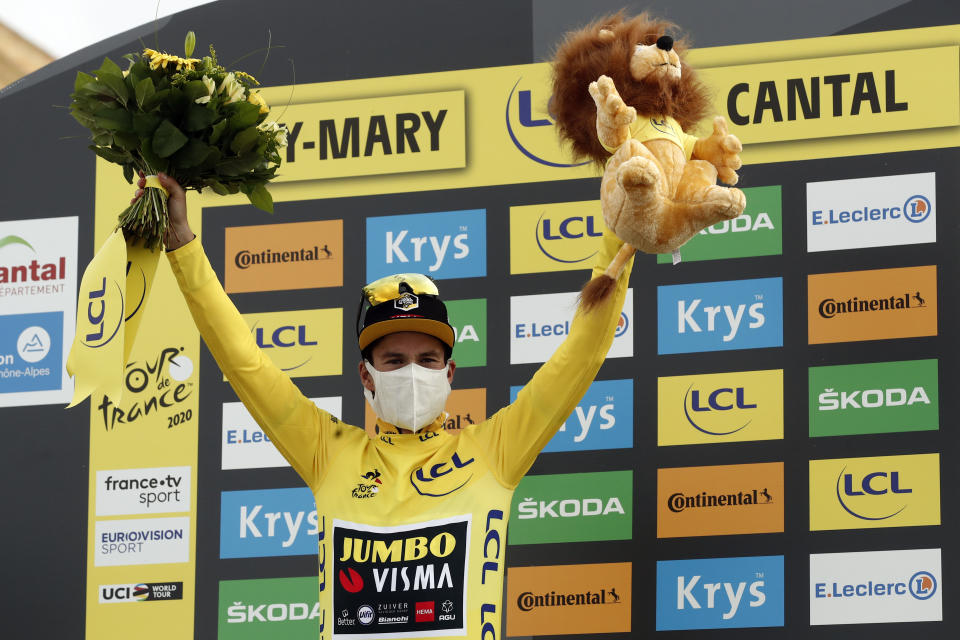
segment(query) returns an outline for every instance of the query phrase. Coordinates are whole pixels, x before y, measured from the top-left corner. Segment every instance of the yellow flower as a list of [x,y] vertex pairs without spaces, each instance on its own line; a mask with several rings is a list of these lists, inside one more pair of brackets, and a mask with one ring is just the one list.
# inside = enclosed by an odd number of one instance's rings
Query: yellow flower
[[145,47],[143,54],[149,58],[149,64],[151,71],[161,67],[166,70],[168,63],[177,70],[185,69],[192,70],[195,64],[201,62],[201,59],[187,58],[181,58],[177,56],[156,51]]
[[252,82],[253,84],[257,85],[261,84],[256,80],[256,78],[249,74],[245,72],[241,71],[234,72],[237,77],[246,79]]
[[268,113],[270,108],[269,107],[258,91],[250,91],[248,98],[248,102],[259,106],[259,113],[264,114]]

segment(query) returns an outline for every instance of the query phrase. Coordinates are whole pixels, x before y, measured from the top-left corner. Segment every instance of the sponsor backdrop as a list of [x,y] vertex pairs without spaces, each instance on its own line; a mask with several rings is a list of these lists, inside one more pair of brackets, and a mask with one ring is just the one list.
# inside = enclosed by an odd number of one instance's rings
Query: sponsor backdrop
[[[94,395],[88,407],[63,410],[73,391],[63,363],[74,333],[77,275],[112,228],[131,191],[114,167],[96,163],[63,110],[76,72],[139,46],[139,37],[175,51],[188,28],[230,61],[272,40],[276,48],[257,74],[291,142],[273,192],[277,211],[269,217],[238,198],[189,194],[192,223],[258,345],[319,406],[360,428],[372,421],[357,384],[353,321],[359,286],[384,274],[418,270],[437,279],[456,331],[457,388],[449,400],[447,429],[469,428],[510,401],[562,340],[603,230],[596,171],[558,145],[549,110],[549,51],[566,30],[622,3],[561,0],[345,5],[237,1],[212,3],[78,52],[0,92],[0,111],[8,126],[0,231],[0,473],[10,520],[2,535],[12,592],[2,604],[10,637],[314,639],[354,634],[374,616],[413,616],[424,630],[448,633],[465,595],[438,575],[438,599],[406,604],[410,610],[375,611],[360,599],[327,621],[317,607],[318,536],[389,543],[406,530],[318,520],[311,495],[239,402],[201,342],[164,259],[118,398]],[[787,4],[733,0],[722,15],[671,2],[632,3],[686,24],[699,46],[688,55],[744,146],[741,182],[749,201],[743,217],[708,228],[689,242],[675,267],[666,256],[639,256],[611,352],[597,379],[516,490],[509,526],[504,626],[487,637],[732,637],[750,626],[768,638],[805,639],[825,625],[850,638],[958,637],[957,555],[960,521],[945,489],[958,484],[960,443],[948,430],[960,418],[957,387],[959,228],[952,220],[960,203],[960,9],[955,4],[896,0],[831,3],[818,0],[785,21]],[[429,535],[470,525],[454,518]],[[348,557],[337,589],[351,586]]]

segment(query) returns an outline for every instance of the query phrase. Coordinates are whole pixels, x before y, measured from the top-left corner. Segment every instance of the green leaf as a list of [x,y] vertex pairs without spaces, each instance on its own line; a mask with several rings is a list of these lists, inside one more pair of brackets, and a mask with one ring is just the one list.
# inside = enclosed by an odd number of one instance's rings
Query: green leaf
[[213,191],[219,195],[224,196],[229,194],[228,188],[217,180],[209,180],[205,182],[206,186],[210,187]]
[[188,140],[187,136],[168,120],[164,119],[160,124],[154,133],[152,141],[152,150],[161,158],[166,158],[170,156],[182,147]]
[[133,115],[133,124],[134,132],[141,138],[147,139],[151,137],[159,125],[162,119],[155,113],[138,113]]
[[83,111],[78,109],[72,108],[70,112],[73,117],[83,126],[89,129],[93,129],[96,128],[96,123],[94,117]]
[[134,175],[134,167],[130,164],[125,164],[123,167],[123,175],[126,180],[128,184],[132,184]]
[[259,133],[257,127],[250,127],[237,133],[231,142],[230,149],[239,155],[243,154],[250,150],[259,140]]
[[245,129],[256,124],[259,113],[259,106],[246,102],[237,102],[231,104],[233,114],[229,117],[229,126],[234,130],[238,130]]
[[141,146],[139,151],[140,155],[154,174],[161,171],[166,172],[169,164],[168,160],[160,157],[151,150],[147,144]]
[[113,134],[107,132],[103,132],[92,137],[93,142],[98,146],[105,146],[110,147],[113,143]]
[[99,77],[103,75],[114,75],[122,78],[122,71],[119,66],[107,57],[106,56],[101,66],[95,73]]
[[141,108],[146,112],[151,111],[165,101],[169,95],[169,90],[167,89],[160,90],[158,89],[156,93],[144,100],[144,103]]
[[131,163],[133,159],[129,153],[116,150],[110,147],[98,147],[94,145],[87,147],[92,150],[99,156],[112,163],[120,164]]
[[261,161],[261,157],[254,153],[248,153],[236,158],[229,158],[220,162],[216,166],[216,171],[221,174],[229,176],[236,176],[253,170]]
[[216,117],[216,113],[203,105],[197,104],[192,104],[188,107],[184,122],[184,128],[190,132],[199,131],[204,129],[211,124]]
[[224,130],[228,124],[227,120],[222,120],[213,125],[211,134],[209,140],[210,144],[215,144],[219,139]]
[[156,93],[152,79],[148,77],[139,81],[136,86],[135,93],[136,101],[138,105],[142,109],[145,101]]
[[202,163],[210,152],[210,147],[199,139],[195,138],[191,138],[178,152],[171,157],[171,161],[173,165],[179,168],[192,168]]
[[98,77],[99,81],[108,86],[113,94],[125,106],[129,98],[129,92],[123,77],[107,74]]
[[78,72],[75,82],[74,89],[75,92],[80,92],[84,85],[95,82],[95,78],[92,76],[83,72]]
[[131,132],[119,132],[119,131],[114,134],[114,141],[115,145],[126,151],[134,151],[138,149],[140,145],[140,140],[138,136]]
[[94,119],[98,127],[112,131],[132,131],[132,125],[131,114],[126,109],[116,108],[102,108],[94,113]]
[[182,90],[192,104],[197,98],[203,97],[208,95],[208,90],[206,84],[201,80],[193,80],[183,85]]
[[270,213],[274,212],[272,195],[263,184],[257,184],[247,195],[250,202],[256,207],[266,212]]
[[81,95],[94,96],[102,96],[111,98],[111,101],[115,99],[114,93],[106,84],[96,81],[88,83],[81,88]]
[[192,30],[187,32],[185,39],[184,46],[185,57],[187,58],[191,57],[196,45],[196,35]]

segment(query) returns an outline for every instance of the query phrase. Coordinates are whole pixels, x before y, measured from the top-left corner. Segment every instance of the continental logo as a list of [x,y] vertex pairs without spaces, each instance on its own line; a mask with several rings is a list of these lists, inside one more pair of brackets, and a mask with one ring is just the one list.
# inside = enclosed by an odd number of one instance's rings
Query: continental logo
[[276,365],[292,377],[338,375],[342,374],[342,308],[244,314],[245,319],[258,346]]
[[584,201],[510,207],[510,270],[512,274],[579,270],[592,268],[594,257],[601,248],[604,225],[599,201]]
[[808,335],[810,344],[898,338],[937,335],[937,267],[928,266],[808,275]]
[[293,105],[286,108],[284,118],[289,134],[283,173],[276,178],[281,181],[315,180],[319,177],[331,178],[413,172],[464,167],[466,163],[464,90]]
[[783,439],[783,370],[769,370],[667,377],[658,378],[658,446],[778,439]]
[[574,162],[568,150],[564,149],[559,142],[552,116],[549,112],[550,100],[549,90],[548,69],[542,68],[530,68],[530,73],[516,78],[506,97],[505,126],[508,135],[516,150],[530,161],[546,167],[561,169],[587,165],[590,161]]
[[784,463],[759,463],[751,464],[659,469],[657,489],[657,538],[782,532],[784,508]]
[[[960,79],[958,72],[958,46],[938,47],[774,62],[702,70],[706,83],[715,88],[721,104],[716,105],[732,124],[732,131],[746,144],[843,136],[944,127],[960,124],[958,94]],[[943,99],[927,99],[931,86],[936,86]]]
[[[486,419],[486,388],[472,388],[470,389],[453,389],[448,399],[445,409],[446,415],[444,421],[443,428],[447,430],[459,430],[481,422]],[[367,403],[365,403],[365,426],[368,433],[374,433],[376,421],[376,415]],[[423,432],[420,437],[428,439],[430,432]],[[384,434],[381,438],[389,440],[389,435]]]
[[343,286],[343,220],[320,221],[239,227],[228,227],[225,231],[225,260],[224,277],[226,292],[270,291]]
[[840,459],[810,460],[810,530],[824,530],[936,525],[940,525],[940,490],[939,453],[910,455]]

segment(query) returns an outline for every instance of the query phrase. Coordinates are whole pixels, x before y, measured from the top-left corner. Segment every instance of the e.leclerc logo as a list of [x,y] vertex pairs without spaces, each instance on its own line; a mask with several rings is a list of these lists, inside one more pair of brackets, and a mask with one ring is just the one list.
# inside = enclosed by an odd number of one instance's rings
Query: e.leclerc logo
[[845,249],[903,245],[936,242],[936,174],[926,173],[807,183],[807,247],[810,252]]
[[371,217],[366,220],[367,281],[400,272],[420,272],[436,279],[486,277],[486,212],[481,210],[470,210]]
[[[633,444],[633,379],[622,380],[599,380],[592,383],[574,410],[543,450],[549,452],[631,448]],[[516,399],[523,386],[512,386],[510,390],[511,403]]]
[[[518,151],[532,161],[544,166],[562,169],[587,165],[590,161],[572,162],[558,142],[553,120],[549,112],[549,98],[542,90],[542,85],[535,85],[540,89],[536,94],[531,83],[520,76],[511,89],[506,99],[505,124],[508,135]],[[547,112],[543,112],[544,105]]]
[[779,627],[784,625],[784,569],[783,556],[758,556],[750,557],[657,561],[656,631],[758,627]]
[[658,354],[666,354],[783,346],[783,321],[782,278],[769,278],[662,286],[658,287]]

